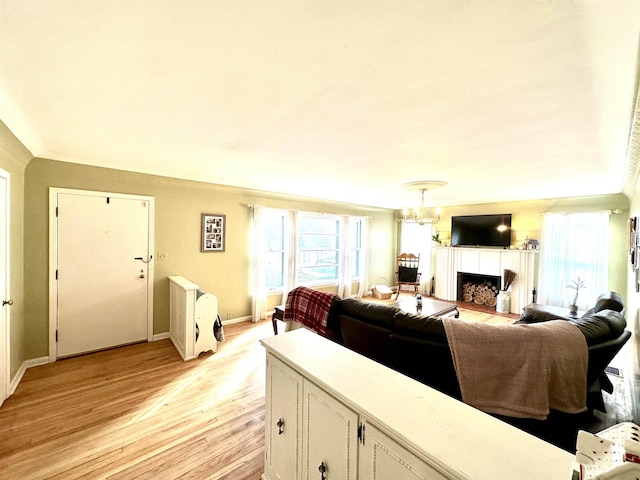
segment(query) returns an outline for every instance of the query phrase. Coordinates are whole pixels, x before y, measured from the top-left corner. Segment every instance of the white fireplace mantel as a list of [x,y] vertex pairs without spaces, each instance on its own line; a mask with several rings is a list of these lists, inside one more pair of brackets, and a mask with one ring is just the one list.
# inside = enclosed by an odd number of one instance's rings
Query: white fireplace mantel
[[519,314],[524,306],[532,302],[532,291],[535,286],[534,281],[535,258],[538,252],[534,250],[516,250],[481,248],[447,247],[436,247],[435,252],[435,296],[443,300],[456,301],[458,294],[458,272],[486,275],[499,276],[504,283],[503,275],[505,268],[514,271],[517,275],[509,290],[511,299],[510,313]]

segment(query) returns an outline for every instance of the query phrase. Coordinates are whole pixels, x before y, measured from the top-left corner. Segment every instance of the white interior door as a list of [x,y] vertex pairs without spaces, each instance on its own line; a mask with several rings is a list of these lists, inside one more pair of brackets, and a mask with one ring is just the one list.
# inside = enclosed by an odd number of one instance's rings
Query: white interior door
[[152,215],[152,198],[94,192],[56,192],[57,218],[57,264],[56,268],[57,306],[57,358],[147,340],[151,315],[150,289],[152,285],[152,253],[150,228]]
[[9,174],[5,171],[0,169],[0,293],[2,304],[0,311],[0,406],[9,394],[10,340],[10,306],[13,302],[10,298],[9,277],[10,279],[9,258],[10,233],[9,196]]

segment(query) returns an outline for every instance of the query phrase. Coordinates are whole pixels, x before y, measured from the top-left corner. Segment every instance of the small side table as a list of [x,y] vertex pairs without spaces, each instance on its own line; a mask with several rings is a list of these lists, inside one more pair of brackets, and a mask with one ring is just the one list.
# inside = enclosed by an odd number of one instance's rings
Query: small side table
[[279,305],[274,308],[274,312],[272,316],[272,323],[275,335],[278,335],[277,320],[284,321],[284,309],[285,309],[284,305]]

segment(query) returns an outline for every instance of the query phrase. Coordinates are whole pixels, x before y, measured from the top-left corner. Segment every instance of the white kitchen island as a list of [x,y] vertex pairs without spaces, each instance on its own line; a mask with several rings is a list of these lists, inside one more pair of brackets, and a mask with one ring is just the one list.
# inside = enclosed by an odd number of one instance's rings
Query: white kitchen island
[[[454,479],[477,480],[565,480],[571,478],[573,455],[375,362],[305,329],[300,329],[260,341],[267,351],[265,431],[265,465],[264,480],[291,480],[304,479],[325,480],[370,479],[387,480],[421,479],[436,480]],[[424,368],[439,368],[436,364]]]

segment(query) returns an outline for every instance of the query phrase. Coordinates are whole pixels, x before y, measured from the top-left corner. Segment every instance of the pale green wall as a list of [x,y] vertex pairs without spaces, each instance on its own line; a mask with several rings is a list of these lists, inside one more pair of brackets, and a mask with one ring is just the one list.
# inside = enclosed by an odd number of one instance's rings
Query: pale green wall
[[436,226],[444,245],[449,245],[451,236],[451,216],[463,215],[512,214],[512,247],[517,248],[527,237],[541,241],[544,212],[562,212],[573,213],[606,210],[620,210],[610,216],[609,243],[609,289],[618,292],[625,298],[627,289],[627,269],[628,249],[627,222],[629,214],[629,200],[622,194],[582,197],[570,197],[559,199],[546,199],[527,201],[453,206],[441,208],[441,218]]
[[24,250],[23,245],[24,235],[23,231],[24,219],[24,174],[26,165],[33,156],[0,120],[0,167],[10,174],[10,223],[11,227],[10,262],[10,289],[11,297],[14,303],[10,310],[10,378],[13,379],[19,368],[25,360],[31,358],[26,352],[25,345],[28,341],[24,331],[25,319],[24,272]]
[[[168,256],[167,261],[155,261],[154,301],[154,333],[161,334],[169,331],[168,275],[181,275],[199,285],[201,289],[215,294],[219,300],[219,310],[223,319],[251,316],[250,261],[250,223],[252,212],[248,204],[326,213],[369,216],[370,228],[370,279],[392,275],[395,244],[394,212],[390,210],[349,205],[204,183],[95,167],[36,158],[31,161],[26,169],[25,186],[25,246],[29,254],[25,261],[27,283],[25,292],[33,301],[27,306],[28,320],[26,327],[30,340],[26,353],[30,359],[48,355],[48,187],[57,187],[154,196],[155,200],[155,259],[160,252]],[[202,213],[226,214],[226,252],[200,253],[199,234]],[[276,304],[282,301],[278,297],[270,302]]]

